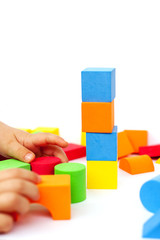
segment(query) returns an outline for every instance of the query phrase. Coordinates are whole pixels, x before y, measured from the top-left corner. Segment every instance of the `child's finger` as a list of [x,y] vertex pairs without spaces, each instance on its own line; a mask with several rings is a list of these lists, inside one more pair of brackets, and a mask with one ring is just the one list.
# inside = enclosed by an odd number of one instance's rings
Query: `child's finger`
[[11,179],[13,180],[7,179],[9,180],[1,181],[0,184],[0,195],[1,193],[10,192],[14,192],[22,195],[31,200],[36,201],[39,199],[40,195],[38,189],[38,187],[34,184],[28,181],[21,179]]
[[9,213],[16,212],[20,214],[23,214],[29,211],[30,207],[30,203],[28,199],[24,197],[19,194],[12,192],[8,192],[4,193],[1,193],[0,196],[0,212],[4,212]]
[[61,148],[57,146],[52,146],[51,145],[44,147],[42,150],[42,154],[50,156],[54,156],[61,159],[62,162],[68,162],[68,159],[65,153],[62,148]]
[[14,157],[12,158],[18,159],[25,162],[30,162],[35,158],[35,154],[33,152],[26,148],[22,145],[16,141],[13,141],[10,145],[7,153],[8,155]]
[[41,180],[40,176],[34,172],[24,169],[18,168],[14,168],[12,169],[8,169],[1,171],[0,172],[0,182],[8,179],[12,179],[17,178],[24,179],[28,181],[34,182],[35,183],[39,183]]
[[14,222],[12,217],[10,216],[12,215],[1,213],[0,214],[0,233],[4,233],[8,232],[12,229],[13,225],[13,221]]
[[66,147],[68,144],[64,139],[54,134],[50,133],[39,133],[35,134],[31,134],[30,136],[32,141],[35,146],[41,146],[52,145],[56,145],[62,147]]

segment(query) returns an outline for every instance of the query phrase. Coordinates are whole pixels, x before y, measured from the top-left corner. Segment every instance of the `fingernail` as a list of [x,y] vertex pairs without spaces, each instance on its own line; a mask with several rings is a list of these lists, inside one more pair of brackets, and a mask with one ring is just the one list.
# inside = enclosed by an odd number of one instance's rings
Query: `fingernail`
[[31,153],[27,153],[25,156],[25,161],[30,162],[32,159],[33,161],[34,155]]

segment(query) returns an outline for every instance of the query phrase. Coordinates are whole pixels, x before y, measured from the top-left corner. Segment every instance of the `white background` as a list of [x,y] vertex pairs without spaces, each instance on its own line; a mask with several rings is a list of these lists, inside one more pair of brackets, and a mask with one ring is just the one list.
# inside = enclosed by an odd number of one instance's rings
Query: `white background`
[[[40,126],[60,127],[60,135],[70,142],[80,142],[81,128],[81,71],[87,67],[116,67],[116,73],[115,125],[118,125],[119,131],[126,129],[143,129],[149,131],[149,144],[160,143],[160,118],[159,109],[160,97],[159,90],[160,72],[159,68],[160,58],[160,42],[159,25],[160,21],[159,6],[159,0],[137,0],[100,0],[96,1],[92,0],[51,0],[26,0],[10,0],[0,0],[0,120],[14,127],[33,128]],[[132,231],[136,232],[136,228],[132,225]],[[127,195],[124,190],[124,200]],[[83,225],[79,225],[80,232]],[[117,226],[117,221],[115,225],[115,233]],[[26,231],[31,231],[29,226]],[[106,232],[109,224],[106,224]],[[92,215],[94,222],[94,213]],[[60,224],[58,227],[62,230]]]

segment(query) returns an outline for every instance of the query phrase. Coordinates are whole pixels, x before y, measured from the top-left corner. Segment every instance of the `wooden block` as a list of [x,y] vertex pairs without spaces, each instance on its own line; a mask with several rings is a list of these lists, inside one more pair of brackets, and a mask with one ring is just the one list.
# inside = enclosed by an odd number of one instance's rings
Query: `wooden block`
[[66,148],[63,148],[63,150],[66,154],[68,158],[68,160],[71,160],[84,157],[86,156],[86,147],[81,145],[70,143],[69,144]]
[[86,146],[86,133],[85,132],[81,132],[81,145]]
[[71,218],[71,200],[70,181],[70,176],[68,175],[47,175],[43,176],[42,174],[41,179],[42,177],[42,181],[39,185],[38,183],[38,187],[40,194],[40,199],[35,202],[41,204],[44,206],[49,210],[51,214],[53,219],[58,220],[66,220]]
[[120,159],[119,168],[133,175],[143,173],[150,172],[154,171],[154,167],[152,159],[147,155],[144,155],[140,156],[128,157]]
[[54,168],[56,165],[61,163],[61,160],[59,158],[52,156],[47,156],[43,157],[35,158],[35,160],[30,163],[31,165],[31,167],[32,171],[36,172],[38,174],[43,175],[47,175],[54,174]]
[[123,131],[124,132],[119,132],[118,135],[118,159],[126,156],[133,153],[134,151],[134,150],[128,138],[126,133]]
[[32,133],[39,132],[45,132],[54,134],[59,136],[59,128],[45,127],[39,127],[35,128],[33,131],[32,129]]
[[82,101],[85,102],[112,102],[115,97],[115,68],[87,68],[81,72],[82,88]]
[[90,189],[117,189],[117,174],[118,170],[117,163],[119,161],[87,161],[87,188]]
[[1,160],[0,163],[0,170],[3,170],[11,168],[23,168],[29,170],[30,170],[30,165],[31,164],[27,163],[14,159],[8,159],[6,160]]
[[82,102],[82,132],[89,132],[108,133],[112,133],[114,125],[114,99],[113,101],[109,103],[107,102]]
[[149,219],[143,226],[143,231],[142,236],[143,238],[156,239],[160,239],[160,210],[157,211],[159,212],[157,212],[150,218]]
[[112,133],[86,133],[86,144],[87,160],[90,161],[96,160],[97,161],[117,161],[117,127],[116,125],[113,129]]
[[142,155],[146,154],[151,157],[159,157],[160,155],[160,144],[156,145],[155,145],[140,147],[139,150],[139,154]]
[[140,199],[144,207],[149,211],[153,213],[156,213],[160,208],[160,200],[159,202],[160,196],[160,175],[157,176],[148,181],[143,184],[140,190]]
[[55,167],[55,174],[69,174],[71,177],[71,203],[77,203],[85,200],[86,198],[86,167],[84,164],[78,163],[62,163],[56,166]]
[[148,132],[144,130],[125,130],[124,132],[126,133],[128,138],[132,145],[134,150],[134,153],[139,153],[139,147],[143,146],[147,146],[148,142]]

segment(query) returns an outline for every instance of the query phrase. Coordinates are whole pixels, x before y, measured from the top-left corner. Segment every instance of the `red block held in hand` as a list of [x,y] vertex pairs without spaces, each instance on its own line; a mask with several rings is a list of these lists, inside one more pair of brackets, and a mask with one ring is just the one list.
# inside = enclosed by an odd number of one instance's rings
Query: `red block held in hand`
[[71,160],[84,157],[86,156],[86,147],[81,145],[70,143],[69,144],[66,148],[63,148],[63,149],[66,154],[68,158],[68,160]]
[[32,171],[36,172],[38,174],[43,175],[47,175],[54,174],[54,168],[56,165],[61,163],[61,160],[59,158],[52,156],[47,156],[43,157],[35,158],[35,160],[30,163],[31,165],[31,167]]

